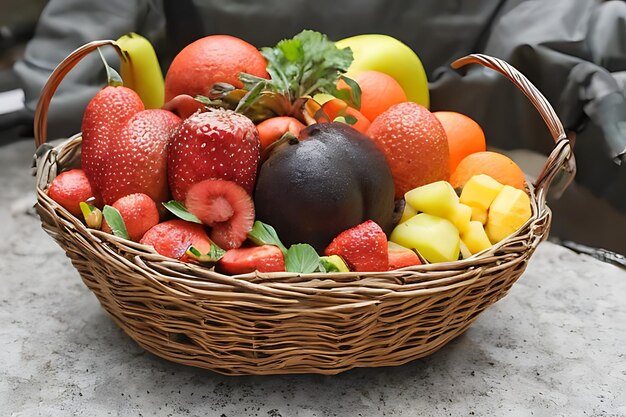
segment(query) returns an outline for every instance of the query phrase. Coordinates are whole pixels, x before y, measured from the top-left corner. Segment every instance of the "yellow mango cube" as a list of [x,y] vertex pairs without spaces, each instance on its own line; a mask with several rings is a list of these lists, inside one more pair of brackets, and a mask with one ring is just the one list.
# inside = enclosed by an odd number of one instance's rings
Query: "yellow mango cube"
[[471,221],[468,230],[461,234],[461,238],[463,243],[464,243],[471,254],[475,254],[479,252],[492,246],[492,244],[482,224],[478,221]]
[[414,216],[418,213],[417,212],[410,204],[406,203],[405,204],[404,209],[399,223],[405,222],[405,221]]
[[405,195],[405,201],[417,211],[444,218],[449,219],[454,212],[459,201],[459,199],[453,187],[446,181],[439,181],[421,186],[409,191]]
[[455,226],[448,220],[441,217],[435,216],[425,213],[421,213],[398,225],[392,232],[389,240],[405,247],[417,250],[421,256],[430,263],[452,261],[458,260],[460,249],[460,240],[459,233]]
[[502,189],[503,185],[491,177],[485,174],[480,174],[474,176],[468,180],[462,190],[459,200],[462,203],[472,207],[472,213],[471,220],[480,222],[484,225],[487,219],[487,211],[493,201]]
[[494,244],[504,239],[516,231],[531,217],[532,213],[531,205],[529,196],[522,190],[506,185],[505,185],[490,206],[485,230],[490,240]]
[[460,252],[463,259],[466,259],[472,256],[472,254],[469,250],[466,244],[465,244],[462,239],[460,242]]
[[469,206],[461,203],[457,204],[455,212],[451,216],[450,220],[455,226],[461,234],[465,232],[469,227],[472,214],[472,208]]

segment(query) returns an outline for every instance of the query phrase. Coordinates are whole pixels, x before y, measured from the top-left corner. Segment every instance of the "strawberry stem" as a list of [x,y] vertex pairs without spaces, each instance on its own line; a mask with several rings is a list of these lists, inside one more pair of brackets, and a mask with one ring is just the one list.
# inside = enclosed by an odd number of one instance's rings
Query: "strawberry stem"
[[123,81],[121,77],[117,71],[110,66],[108,64],[100,48],[97,48],[99,54],[104,65],[106,71],[107,77],[107,81],[108,85],[114,87],[123,86]]

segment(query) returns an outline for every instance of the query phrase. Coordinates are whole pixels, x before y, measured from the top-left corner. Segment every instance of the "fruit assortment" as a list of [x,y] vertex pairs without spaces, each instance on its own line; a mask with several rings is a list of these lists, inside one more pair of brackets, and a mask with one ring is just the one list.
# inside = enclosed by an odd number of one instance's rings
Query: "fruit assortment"
[[125,35],[117,41],[126,58],[122,63],[123,87],[115,71],[105,65],[111,81],[89,103],[83,116],[82,168],[60,173],[47,190],[50,197],[91,228],[151,246],[161,255],[185,262],[202,264],[229,275],[257,272],[377,272],[472,257],[516,232],[533,214],[522,170],[504,155],[486,150],[484,133],[478,124],[465,115],[453,112],[429,112],[427,77],[416,54],[400,41],[384,35],[361,35],[334,43],[321,33],[307,30],[270,48],[259,49],[233,36],[213,35],[195,41],[180,52],[163,79],[150,42],[136,34]]

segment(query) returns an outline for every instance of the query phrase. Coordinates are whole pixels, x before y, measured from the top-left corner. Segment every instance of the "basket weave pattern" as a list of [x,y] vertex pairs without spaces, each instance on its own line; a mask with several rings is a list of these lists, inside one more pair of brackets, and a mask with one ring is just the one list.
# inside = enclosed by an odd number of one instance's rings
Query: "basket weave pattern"
[[[517,233],[478,255],[465,260],[406,268],[402,270],[376,273],[335,273],[331,274],[255,273],[230,277],[196,265],[186,264],[161,256],[151,248],[98,231],[91,230],[46,195],[46,188],[59,171],[79,165],[81,138],[78,134],[57,147],[40,152],[37,168],[37,208],[44,229],[64,250],[84,281],[116,323],[144,349],[171,361],[233,375],[242,374],[308,373],[335,374],[352,368],[399,365],[430,354],[464,331],[484,309],[503,297],[523,272],[537,245],[548,236],[551,214],[544,199],[551,182],[562,171],[572,173],[571,150],[560,123],[549,105],[527,80],[504,62],[486,56],[469,56],[454,65],[477,62],[503,72],[529,96],[544,118],[557,144],[534,186],[529,186],[533,213],[531,218]],[[36,136],[38,145],[45,143],[46,102],[36,116]],[[42,101],[49,100],[54,90],[54,85],[42,93]]]

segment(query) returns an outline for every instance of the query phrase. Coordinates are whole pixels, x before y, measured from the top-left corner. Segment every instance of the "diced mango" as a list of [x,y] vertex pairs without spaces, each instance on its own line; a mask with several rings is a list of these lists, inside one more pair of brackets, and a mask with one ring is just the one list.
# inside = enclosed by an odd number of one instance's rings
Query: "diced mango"
[[469,228],[469,224],[471,219],[472,212],[472,208],[469,206],[461,203],[457,204],[455,212],[452,215],[450,219],[455,226],[459,231],[461,233],[465,232]]
[[489,207],[498,194],[502,190],[503,185],[491,177],[485,174],[479,174],[470,178],[465,185],[461,193],[459,201],[464,204],[469,205],[472,209],[472,213],[471,220],[480,222],[484,225],[487,219],[487,211]]
[[404,222],[410,218],[417,214],[417,212],[410,204],[406,203],[405,204],[404,208],[400,221],[400,223]]
[[459,198],[454,189],[447,181],[439,181],[418,187],[406,193],[405,198],[406,202],[419,212],[423,212],[432,215],[450,219],[450,216],[455,212],[456,206],[459,202]]
[[492,243],[497,243],[510,235],[519,229],[532,215],[532,211],[529,196],[522,190],[506,185],[505,185],[496,197],[490,207],[485,230]]
[[472,254],[469,250],[466,244],[465,244],[462,239],[460,242],[460,249],[461,255],[463,259],[466,259],[472,256]]
[[422,257],[431,263],[457,260],[460,252],[460,239],[458,230],[449,220],[425,213],[421,213],[398,225],[391,234],[390,239],[391,241],[408,248],[416,249]]
[[476,221],[471,221],[469,225],[469,229],[465,232],[461,234],[461,238],[467,247],[471,254],[475,254],[479,252],[492,246],[491,242],[486,233],[483,226],[480,222]]
[[411,251],[411,249],[407,247],[401,245],[397,243],[392,241],[388,241],[388,251],[407,251],[405,250]]

